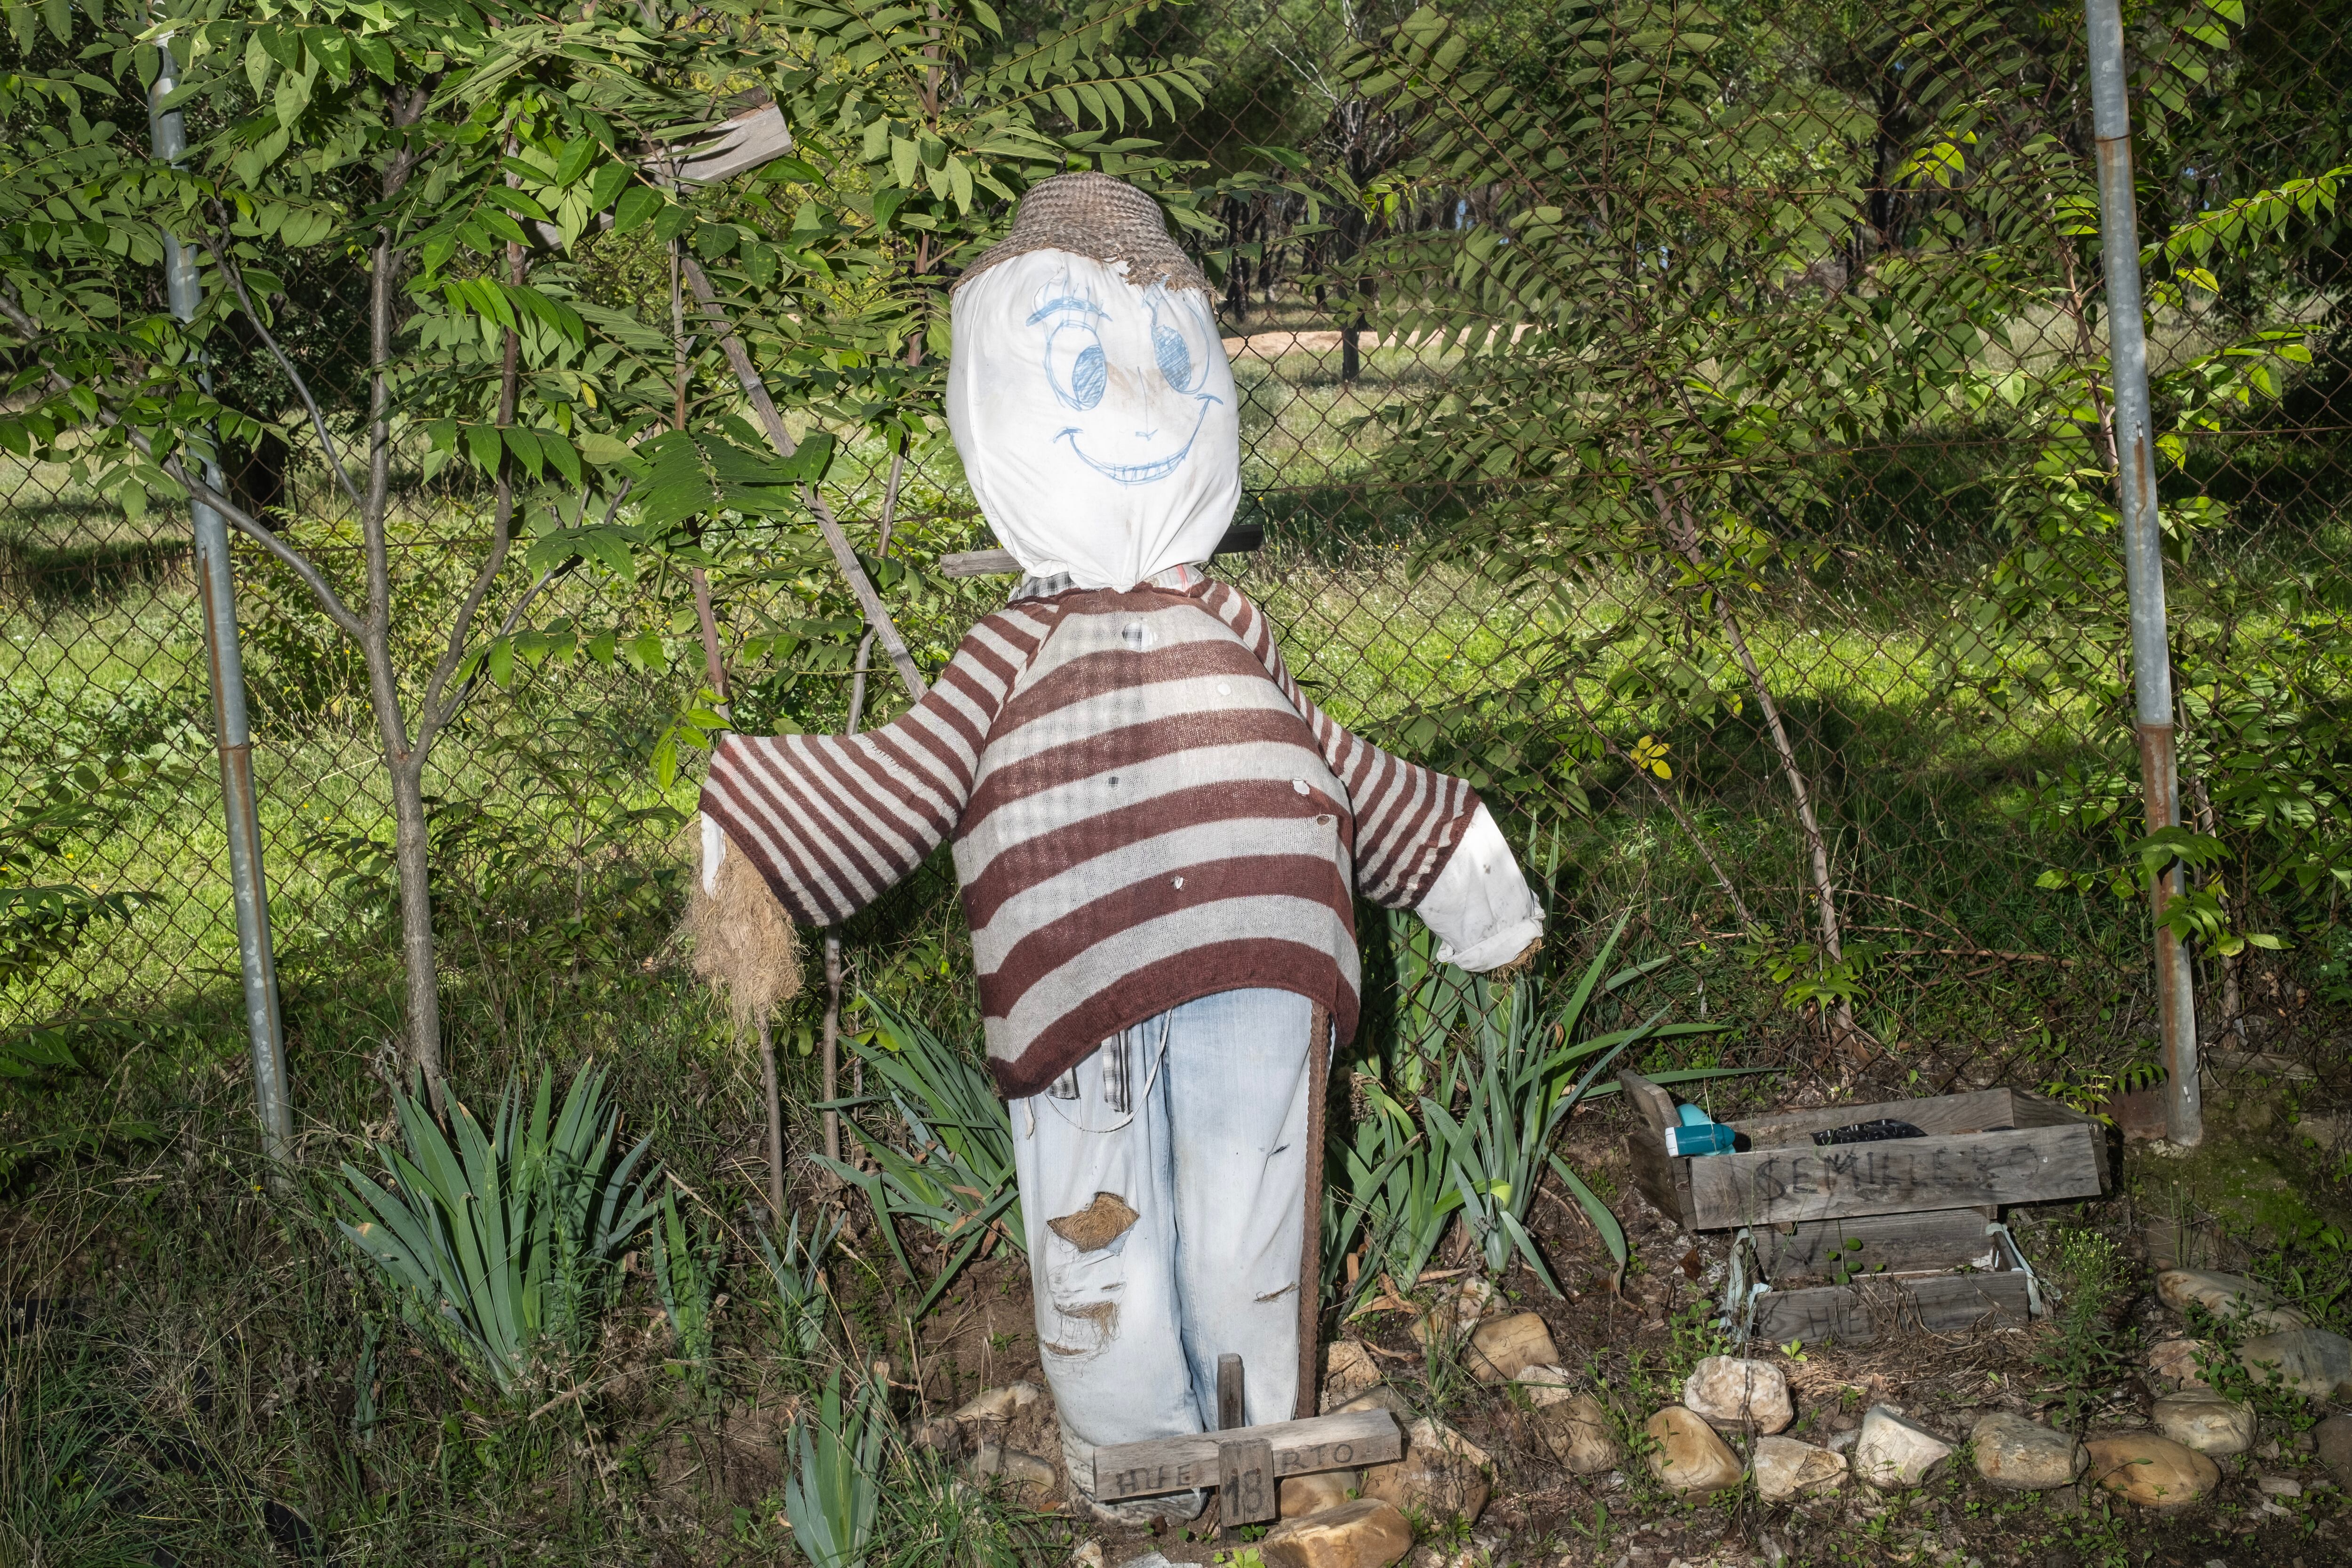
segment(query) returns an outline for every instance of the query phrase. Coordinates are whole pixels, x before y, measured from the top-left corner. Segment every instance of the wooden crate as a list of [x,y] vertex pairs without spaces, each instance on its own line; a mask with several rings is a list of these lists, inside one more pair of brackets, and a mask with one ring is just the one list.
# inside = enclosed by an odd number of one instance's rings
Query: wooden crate
[[1775,1342],[1873,1339],[1891,1328],[1914,1327],[1939,1333],[1959,1332],[1995,1314],[2021,1327],[2031,1317],[2030,1277],[2019,1268],[2008,1246],[1990,1230],[1995,1210],[1969,1208],[1785,1224],[1749,1230],[1745,1243],[1753,1249],[1748,1277],[1769,1280],[1770,1288],[1755,1304],[1752,1332]]
[[[2109,1182],[2105,1129],[2096,1120],[2039,1096],[2006,1089],[1873,1104],[1846,1104],[1731,1121],[1745,1148],[1732,1153],[1676,1158],[1665,1152],[1664,1134],[1676,1117],[1670,1096],[1641,1076],[1627,1071],[1619,1079],[1644,1122],[1627,1142],[1636,1184],[1654,1204],[1694,1232],[1975,1208],[2101,1195]],[[1882,1119],[1896,1119],[1922,1128],[1925,1137],[1825,1147],[1812,1144],[1813,1132]]]
[[[1950,1334],[1996,1315],[2022,1325],[2031,1316],[2032,1279],[1991,1226],[2003,1205],[2098,1196],[2109,1184],[2105,1130],[2098,1121],[2038,1096],[2007,1089],[1779,1113],[1731,1122],[1744,1147],[1726,1154],[1675,1158],[1665,1153],[1664,1133],[1676,1119],[1670,1095],[1629,1071],[1619,1081],[1643,1121],[1628,1141],[1636,1184],[1654,1205],[1693,1231],[1742,1228],[1751,1251],[1744,1276],[1770,1285],[1754,1302],[1751,1333],[1776,1342],[1869,1339],[1903,1327]],[[1920,1127],[1927,1136],[1828,1147],[1812,1144],[1814,1132],[1884,1118]]]

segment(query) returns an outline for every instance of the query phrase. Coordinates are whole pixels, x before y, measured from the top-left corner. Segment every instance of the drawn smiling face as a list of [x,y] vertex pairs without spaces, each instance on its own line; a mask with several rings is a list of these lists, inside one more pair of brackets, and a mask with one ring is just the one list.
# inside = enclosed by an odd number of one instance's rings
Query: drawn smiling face
[[1186,460],[1211,410],[1226,400],[1209,389],[1212,348],[1220,350],[1204,299],[1192,292],[1173,293],[1159,284],[1141,291],[1139,321],[1130,298],[1119,302],[1125,321],[1102,302],[1092,286],[1066,271],[1041,289],[1027,324],[1041,331],[1040,363],[1053,396],[1070,420],[1053,435],[1093,470],[1122,485],[1147,485],[1171,477]]
[[1081,586],[1127,587],[1171,565],[1207,560],[1240,501],[1240,433],[1235,384],[1204,291],[1129,281],[1118,264],[1046,248],[1004,260],[957,288],[946,414],[967,479],[994,536],[1034,576],[1067,574]]

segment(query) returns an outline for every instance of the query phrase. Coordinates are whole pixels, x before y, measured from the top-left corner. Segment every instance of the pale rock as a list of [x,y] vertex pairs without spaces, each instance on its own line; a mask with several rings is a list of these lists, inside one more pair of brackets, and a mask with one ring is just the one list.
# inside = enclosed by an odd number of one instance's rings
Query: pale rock
[[2086,1444],[2091,1458],[2090,1478],[2105,1488],[2143,1506],[2167,1510],[2188,1506],[2210,1492],[2221,1480],[2220,1471],[2213,1460],[2168,1438],[2148,1433],[2133,1433],[2094,1438]]
[[1836,1452],[1850,1453],[1858,1442],[1860,1436],[1859,1426],[1844,1428],[1832,1432],[1824,1439],[1824,1446]]
[[2164,1304],[2177,1311],[2186,1311],[2190,1305],[2200,1305],[2218,1318],[2270,1332],[2306,1327],[2309,1320],[2294,1310],[2278,1306],[2273,1296],[2258,1283],[2239,1275],[2193,1268],[2174,1268],[2160,1272],[2157,1280],[2158,1294]]
[[2313,1399],[2326,1399],[2342,1392],[2352,1393],[2352,1341],[2321,1329],[2294,1329],[2249,1340],[2240,1348],[2239,1362],[2258,1379],[2266,1380],[2273,1364],[2284,1386]]
[[1590,1393],[1574,1393],[1561,1402],[1540,1406],[1528,1415],[1529,1424],[1558,1461],[1570,1472],[1584,1477],[1611,1471],[1622,1462],[1623,1453],[1612,1419],[1598,1400]]
[[1050,1460],[994,1443],[982,1443],[976,1450],[968,1467],[973,1476],[1001,1478],[1016,1488],[1050,1495],[1057,1486],[1058,1473]]
[[1916,1486],[1954,1451],[1952,1445],[1883,1404],[1865,1412],[1853,1455],[1853,1468],[1858,1476],[1884,1490]]
[[1760,1498],[1767,1502],[1780,1502],[1808,1492],[1830,1489],[1843,1481],[1849,1466],[1843,1455],[1786,1436],[1767,1435],[1757,1441],[1750,1464]]
[[1382,1382],[1339,1407],[1334,1413],[1353,1413],[1374,1409],[1385,1410],[1396,1418],[1401,1426],[1411,1423],[1416,1417],[1405,1400],[1389,1384]]
[[1777,1434],[1792,1423],[1794,1413],[1786,1377],[1779,1368],[1762,1361],[1722,1355],[1703,1358],[1686,1380],[1683,1391],[1683,1405],[1720,1430]]
[[1077,1546],[1071,1555],[1071,1562],[1075,1568],[1104,1568],[1105,1558],[1101,1542],[1089,1540]]
[[1647,1458],[1654,1475],[1667,1487],[1681,1492],[1714,1491],[1737,1485],[1741,1476],[1741,1463],[1709,1424],[1685,1407],[1676,1405],[1661,1410],[1646,1421],[1644,1429],[1657,1446]]
[[1482,1383],[1498,1384],[1511,1381],[1528,1366],[1556,1363],[1559,1353],[1541,1316],[1530,1311],[1482,1322],[1472,1334],[1466,1362],[1474,1375]]
[[2352,1489],[2352,1415],[2336,1415],[2319,1423],[2310,1433],[2317,1456],[2340,1485]]
[[1415,1319],[1409,1330],[1416,1342],[1426,1348],[1434,1335],[1447,1343],[1456,1342],[1475,1326],[1499,1294],[1496,1287],[1480,1277],[1471,1276],[1438,1286],[1429,1310]]
[[1341,1469],[1286,1477],[1280,1483],[1278,1493],[1278,1516],[1284,1519],[1302,1517],[1349,1502],[1351,1493],[1358,1489],[1359,1476],[1353,1469]]
[[951,1418],[957,1422],[1007,1421],[1038,1403],[1044,1396],[1043,1391],[1035,1384],[1024,1380],[1001,1387],[985,1390],[974,1396],[953,1413]]
[[1979,1417],[1969,1436],[1977,1472],[1993,1485],[2011,1489],[2042,1491],[2072,1485],[2087,1463],[2087,1453],[2071,1435],[2061,1433],[2011,1413],[1993,1411]]
[[1384,1381],[1370,1352],[1360,1342],[1341,1340],[1328,1344],[1325,1349],[1320,1405],[1326,1414]]
[[1412,1421],[1406,1427],[1403,1457],[1396,1462],[1371,1467],[1363,1473],[1362,1497],[1388,1503],[1398,1509],[1415,1510],[1435,1521],[1459,1516],[1474,1522],[1486,1505],[1490,1489],[1486,1472],[1493,1467],[1489,1456],[1450,1427],[1429,1418]]
[[2300,1482],[2289,1477],[2272,1475],[2263,1475],[2258,1478],[2258,1489],[2263,1496],[2277,1498],[2291,1498],[2302,1496],[2304,1489]]
[[2256,1433],[2256,1416],[2252,1406],[2231,1401],[2208,1389],[2198,1389],[2163,1397],[2155,1403],[2150,1413],[2151,1424],[2167,1437],[2208,1457],[2221,1458],[2244,1452],[2253,1445]]
[[2149,1350],[2147,1360],[2150,1375],[2164,1384],[2179,1387],[2205,1387],[2207,1382],[2199,1363],[2199,1357],[2211,1357],[2216,1348],[2209,1342],[2189,1339],[2172,1339],[2160,1342]]
[[1522,1368],[1512,1380],[1524,1389],[1530,1404],[1538,1409],[1567,1402],[1574,1395],[1577,1379],[1562,1366],[1554,1363],[1531,1365]]
[[1402,1559],[1412,1548],[1412,1530],[1402,1512],[1388,1501],[1367,1498],[1277,1524],[1256,1545],[1267,1568],[1386,1568]]

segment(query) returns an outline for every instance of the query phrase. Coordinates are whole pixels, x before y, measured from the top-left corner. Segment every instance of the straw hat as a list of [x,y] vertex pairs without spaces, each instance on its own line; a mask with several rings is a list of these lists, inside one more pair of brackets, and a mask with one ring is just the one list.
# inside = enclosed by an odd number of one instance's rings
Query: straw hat
[[1162,282],[1170,289],[1209,291],[1205,277],[1168,234],[1160,209],[1152,198],[1129,183],[1099,173],[1083,172],[1053,176],[1031,187],[1018,204],[1011,234],[984,253],[955,283],[958,289],[997,264],[1037,250],[1058,249],[1107,263],[1128,262],[1127,280],[1141,288]]

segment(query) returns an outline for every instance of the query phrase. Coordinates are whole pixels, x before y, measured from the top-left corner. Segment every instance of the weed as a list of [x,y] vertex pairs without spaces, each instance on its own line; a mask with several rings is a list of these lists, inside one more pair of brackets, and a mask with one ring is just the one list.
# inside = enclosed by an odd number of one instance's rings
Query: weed
[[2059,1424],[2077,1431],[2132,1361],[2137,1337],[2121,1321],[2130,1294],[2129,1266],[2116,1241],[2089,1228],[2053,1231],[2049,1260],[2043,1268],[2059,1293],[2051,1318],[2052,1333],[2036,1353],[2037,1363],[2058,1382],[2057,1417]]

